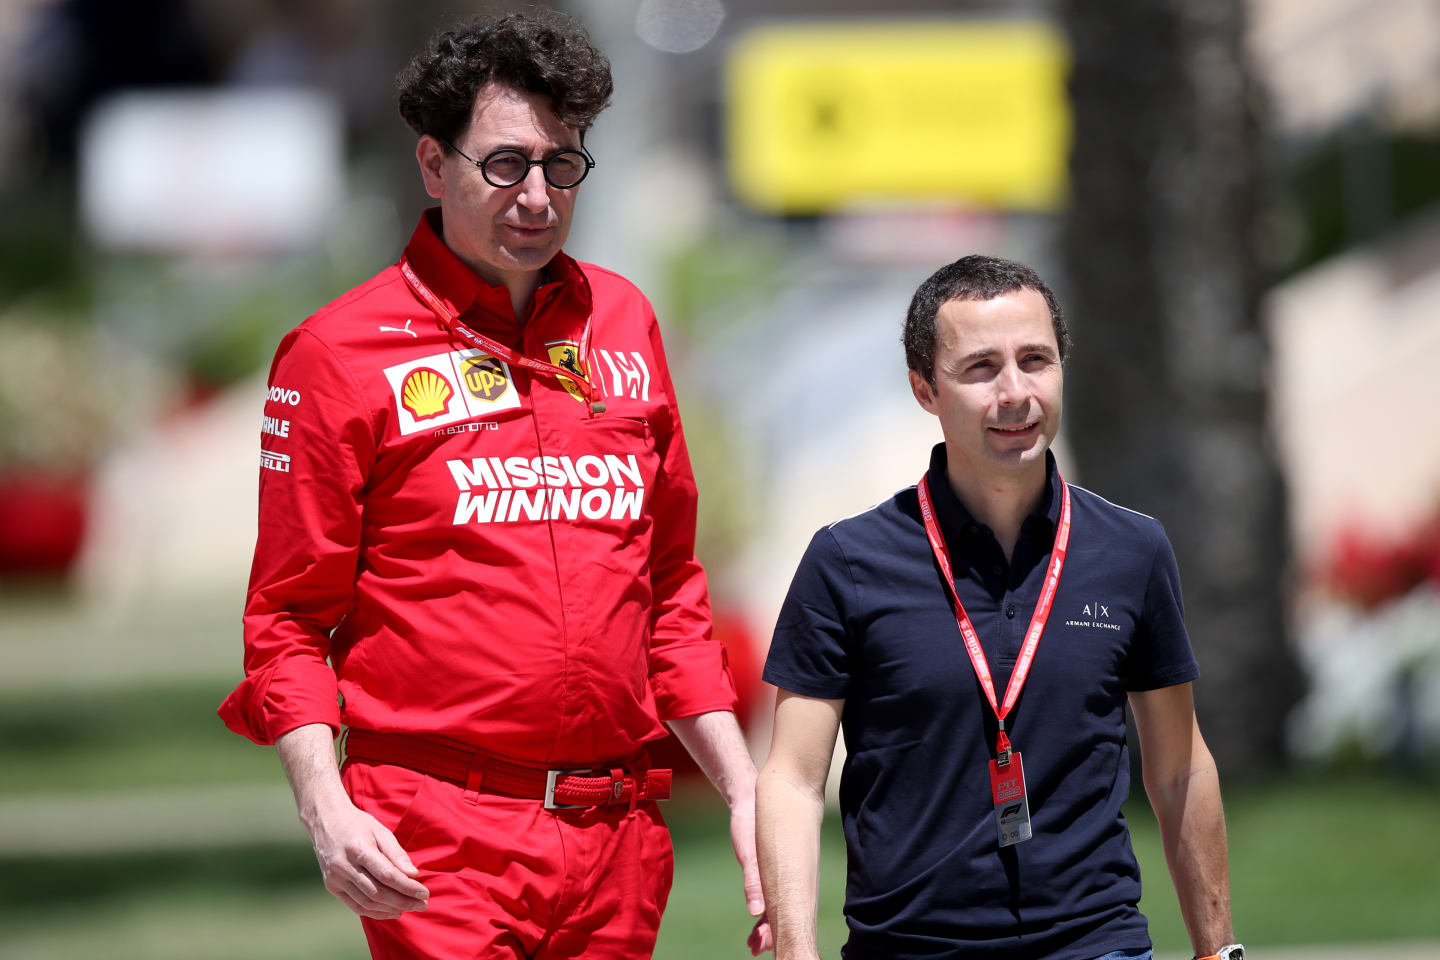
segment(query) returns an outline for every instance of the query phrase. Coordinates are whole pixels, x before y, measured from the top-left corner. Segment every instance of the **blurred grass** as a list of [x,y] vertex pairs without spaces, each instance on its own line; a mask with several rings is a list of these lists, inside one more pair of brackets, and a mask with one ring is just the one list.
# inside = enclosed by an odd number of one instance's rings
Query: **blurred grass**
[[221,679],[182,684],[153,684],[87,691],[8,692],[0,703],[0,795],[45,791],[98,791],[117,787],[162,786],[263,781],[282,775],[274,750],[258,747],[227,731],[214,712],[235,681]]
[[[1355,943],[1369,941],[1440,938],[1440,786],[1432,782],[1351,775],[1342,777],[1313,774],[1265,785],[1236,788],[1225,795],[1231,870],[1232,904],[1236,933],[1247,944]],[[1140,907],[1149,917],[1157,952],[1190,953],[1153,816],[1141,798],[1132,800],[1127,812],[1147,894]]]
[[238,890],[219,899],[208,890],[121,898],[81,910],[50,912],[19,922],[6,920],[0,928],[0,956],[29,960],[73,960],[80,957],[103,957],[109,960],[238,960],[264,957],[268,960],[363,960],[369,956],[359,924],[352,914],[320,888],[317,881],[311,889]]
[[[654,955],[661,960],[686,960],[690,958],[749,957],[745,942],[753,924],[746,911],[739,869],[730,846],[726,811],[718,802],[712,805],[666,810],[676,852],[675,880]],[[827,816],[822,835],[820,901],[818,932],[822,956],[837,957],[847,935],[842,913],[845,879],[845,849],[838,816]]]
[[[0,855],[0,956],[38,958],[98,955],[133,960],[365,957],[358,923],[323,891],[311,852],[302,842],[125,855],[43,856]],[[1435,784],[1352,774],[1343,778],[1311,776],[1226,791],[1236,929],[1251,947],[1440,938],[1440,789]],[[213,711],[227,683],[199,681],[168,686],[154,684],[83,693],[6,695],[0,705],[0,795],[41,800],[48,794],[91,794],[120,788],[282,782],[273,750],[254,746],[225,731]],[[677,871],[657,954],[658,958],[745,957],[744,940],[749,928],[723,811],[713,804],[676,801],[665,810],[675,838]],[[1127,811],[1146,882],[1145,909],[1160,953],[1190,955],[1150,812],[1138,797]],[[820,935],[823,955],[837,956],[846,934],[842,917],[844,855],[838,816],[827,817],[822,868]]]

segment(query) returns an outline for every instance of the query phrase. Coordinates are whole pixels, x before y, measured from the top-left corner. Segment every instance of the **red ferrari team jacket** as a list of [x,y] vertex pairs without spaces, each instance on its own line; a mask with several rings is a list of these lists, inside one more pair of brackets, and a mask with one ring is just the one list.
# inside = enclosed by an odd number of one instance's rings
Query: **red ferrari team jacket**
[[[580,766],[627,757],[664,732],[661,721],[734,707],[735,695],[720,643],[713,640],[704,572],[694,556],[696,490],[657,324],[649,303],[633,285],[611,272],[557,254],[523,324],[516,323],[507,291],[484,282],[444,245],[434,209],[422,218],[405,253],[416,274],[466,326],[523,355],[585,370],[604,397],[605,411],[593,415],[572,384],[506,363],[457,339],[392,267],[320,310],[283,339],[272,366],[261,434],[259,531],[245,611],[245,678],[218,711],[229,728],[261,744],[309,722],[448,736],[520,762]],[[591,323],[589,355],[576,357],[587,321]]]

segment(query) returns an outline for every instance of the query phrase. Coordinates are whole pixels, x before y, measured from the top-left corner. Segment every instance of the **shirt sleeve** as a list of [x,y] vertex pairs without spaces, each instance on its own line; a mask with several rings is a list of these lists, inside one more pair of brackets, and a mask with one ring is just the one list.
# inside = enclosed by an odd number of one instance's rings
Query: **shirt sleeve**
[[330,634],[352,605],[361,536],[362,490],[375,455],[374,436],[357,382],[325,343],[303,326],[283,339],[272,365],[261,440],[258,533],[244,616],[244,679],[221,705],[219,715],[230,729],[258,743],[269,744],[288,731],[309,723],[326,723],[338,736],[340,719],[337,678],[329,662]]
[[698,495],[659,329],[647,304],[646,313],[657,378],[667,403],[659,421],[652,424],[659,461],[653,502],[654,522],[651,551],[652,608],[649,677],[660,720],[665,721],[716,711],[733,711],[738,700],[722,644],[712,637],[712,619],[705,573],[694,552]]
[[776,686],[802,695],[837,700],[848,695],[851,681],[853,641],[847,612],[854,595],[854,585],[847,560],[829,527],[816,532],[801,561],[780,612],[764,672],[764,680]]
[[1198,677],[1199,673],[1185,625],[1180,577],[1172,547],[1163,529],[1156,523],[1156,541],[1138,630],[1128,660],[1127,688],[1132,691],[1150,690],[1192,681]]

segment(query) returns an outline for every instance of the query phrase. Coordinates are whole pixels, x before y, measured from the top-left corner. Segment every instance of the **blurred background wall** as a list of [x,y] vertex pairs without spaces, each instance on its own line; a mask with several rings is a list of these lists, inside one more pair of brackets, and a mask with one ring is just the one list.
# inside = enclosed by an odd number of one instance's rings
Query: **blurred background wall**
[[[702,495],[700,542],[755,755],[764,760],[772,695],[758,680],[770,629],[799,555],[813,530],[916,481],[940,432],[910,397],[897,335],[911,291],[937,266],[974,251],[1025,260],[1054,282],[1076,334],[1059,455],[1067,477],[1162,520],[1177,547],[1198,659],[1200,717],[1229,787],[1238,930],[1247,940],[1315,952],[1325,943],[1390,942],[1396,955],[1440,956],[1440,773],[1440,10],[1429,0],[1115,0],[1111,3],[843,2],[824,0],[575,0],[555,5],[581,18],[615,65],[616,96],[587,141],[600,164],[582,192],[568,252],[626,273],[655,301],[667,339]],[[0,763],[0,955],[217,957],[362,955],[358,927],[323,891],[273,754],[223,732],[212,710],[240,674],[239,618],[255,528],[256,440],[267,366],[279,337],[315,309],[396,259],[426,202],[391,78],[433,30],[469,13],[521,4],[359,0],[10,0],[0,5]],[[661,956],[736,955],[748,925],[717,808],[699,785],[672,806],[680,864]],[[1133,815],[1157,944],[1188,957],[1143,797]],[[842,855],[828,826],[822,940],[838,950]]]

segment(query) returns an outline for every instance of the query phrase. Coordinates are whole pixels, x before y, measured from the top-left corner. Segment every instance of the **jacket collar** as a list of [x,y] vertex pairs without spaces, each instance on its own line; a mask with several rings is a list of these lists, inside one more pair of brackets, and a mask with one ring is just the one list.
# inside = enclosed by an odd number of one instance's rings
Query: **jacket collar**
[[[434,207],[423,213],[403,253],[419,277],[456,317],[488,325],[496,323],[518,330],[522,325],[514,316],[508,290],[502,285],[492,285],[460,259],[444,242],[440,207]],[[545,267],[546,279],[537,289],[532,301],[531,318],[540,317],[559,305],[568,306],[567,315],[589,316],[592,300],[589,283],[577,262],[561,251]]]

